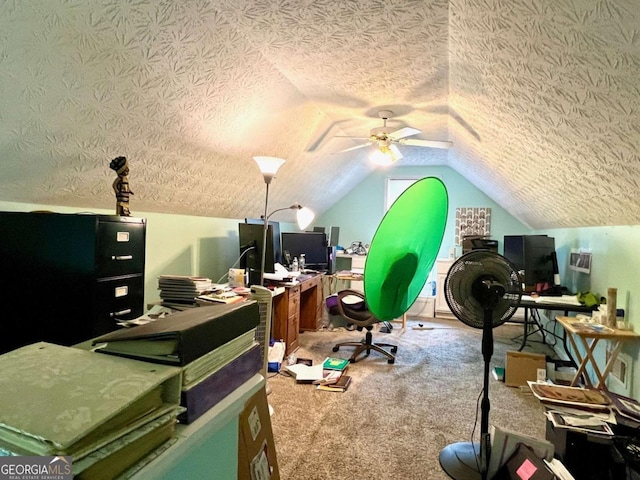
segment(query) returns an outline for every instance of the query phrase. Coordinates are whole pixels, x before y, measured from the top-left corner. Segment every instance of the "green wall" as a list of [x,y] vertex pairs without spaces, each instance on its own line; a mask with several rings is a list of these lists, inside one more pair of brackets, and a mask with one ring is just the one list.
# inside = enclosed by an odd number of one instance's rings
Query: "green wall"
[[[640,283],[637,278],[640,267],[640,257],[636,248],[640,243],[640,226],[630,226],[592,227],[548,230],[536,233],[545,233],[555,238],[562,284],[574,290],[589,290],[606,297],[608,287],[615,287],[618,291],[617,302],[618,308],[624,308],[626,318],[636,332],[640,332]],[[610,384],[613,390],[640,399],[640,342],[628,342],[623,347],[622,352],[630,356],[632,361],[631,384],[627,391]],[[571,248],[588,250],[592,252],[592,267],[589,275],[568,271],[568,254]],[[599,362],[604,361],[606,342],[601,342],[596,349]]]
[[513,217],[481,191],[449,167],[439,166],[437,167],[400,167],[376,170],[331,208],[315,219],[314,225],[327,227],[340,226],[340,245],[347,247],[354,241],[370,243],[384,214],[385,183],[387,178],[406,178],[411,177],[420,178],[431,176],[440,178],[447,188],[449,200],[448,220],[439,257],[448,257],[450,249],[455,246],[455,218],[456,208],[491,207],[491,238],[499,240],[501,252],[503,235],[530,234],[531,230]]

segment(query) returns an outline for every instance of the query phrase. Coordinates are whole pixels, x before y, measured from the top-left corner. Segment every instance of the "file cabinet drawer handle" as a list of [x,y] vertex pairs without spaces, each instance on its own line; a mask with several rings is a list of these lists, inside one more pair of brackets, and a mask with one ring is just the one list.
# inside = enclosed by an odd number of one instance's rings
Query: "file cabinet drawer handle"
[[112,256],[111,259],[114,260],[118,261],[127,260],[131,260],[133,259],[133,255],[118,255],[116,256]]
[[115,317],[124,315],[128,314],[132,312],[132,309],[128,308],[120,311],[110,313],[110,317]]

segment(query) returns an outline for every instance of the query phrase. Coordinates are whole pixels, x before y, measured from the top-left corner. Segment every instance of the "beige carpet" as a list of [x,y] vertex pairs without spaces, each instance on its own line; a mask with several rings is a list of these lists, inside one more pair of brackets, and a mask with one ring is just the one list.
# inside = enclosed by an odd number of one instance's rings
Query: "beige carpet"
[[[268,381],[272,391],[268,399],[274,410],[272,420],[281,477],[285,480],[448,479],[439,464],[438,454],[447,444],[470,440],[476,423],[474,440],[478,439],[480,427],[479,399],[483,382],[483,361],[481,353],[481,330],[469,328],[457,320],[433,320],[428,322],[409,320],[404,333],[396,322],[391,334],[374,332],[374,340],[396,343],[399,347],[395,364],[389,365],[382,356],[375,354],[348,367],[348,372],[353,378],[349,389],[343,393],[320,391],[307,384],[296,384],[294,378],[281,374],[271,374]],[[509,387],[491,377],[489,390],[491,402],[490,424],[544,439],[545,423],[542,407],[527,389]],[[362,339],[363,333],[341,329],[333,331],[306,332],[300,335],[301,348],[296,352],[299,357],[312,358],[315,364],[328,356],[349,358],[352,350],[347,347],[335,353],[331,349],[336,342]],[[493,329],[495,349],[491,364],[504,366],[506,350],[517,350],[519,343],[511,339],[522,332],[522,325],[508,324]],[[532,344],[537,351],[546,347]]]

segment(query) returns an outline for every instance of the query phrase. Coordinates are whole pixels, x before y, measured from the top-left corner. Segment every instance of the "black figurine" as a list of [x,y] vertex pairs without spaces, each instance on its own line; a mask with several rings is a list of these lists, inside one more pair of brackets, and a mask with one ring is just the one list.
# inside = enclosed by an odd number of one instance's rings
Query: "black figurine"
[[134,193],[130,190],[128,178],[129,169],[126,157],[121,156],[114,159],[110,162],[110,168],[116,172],[118,176],[112,185],[116,196],[116,215],[126,216],[130,216],[129,203],[129,197]]

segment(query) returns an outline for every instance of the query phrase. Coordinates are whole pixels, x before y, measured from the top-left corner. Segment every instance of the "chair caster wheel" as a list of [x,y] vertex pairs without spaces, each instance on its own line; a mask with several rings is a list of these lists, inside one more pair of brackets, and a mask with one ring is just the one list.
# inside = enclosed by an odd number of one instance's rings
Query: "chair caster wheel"
[[393,364],[395,363],[395,359],[389,359],[388,362],[388,364]]
[[332,352],[336,352],[340,349],[339,348],[338,346],[334,346],[332,350],[334,351]]
[[[396,353],[398,349],[396,348],[398,347],[394,347],[392,348],[391,349],[391,353]],[[391,361],[390,363],[392,363]]]

